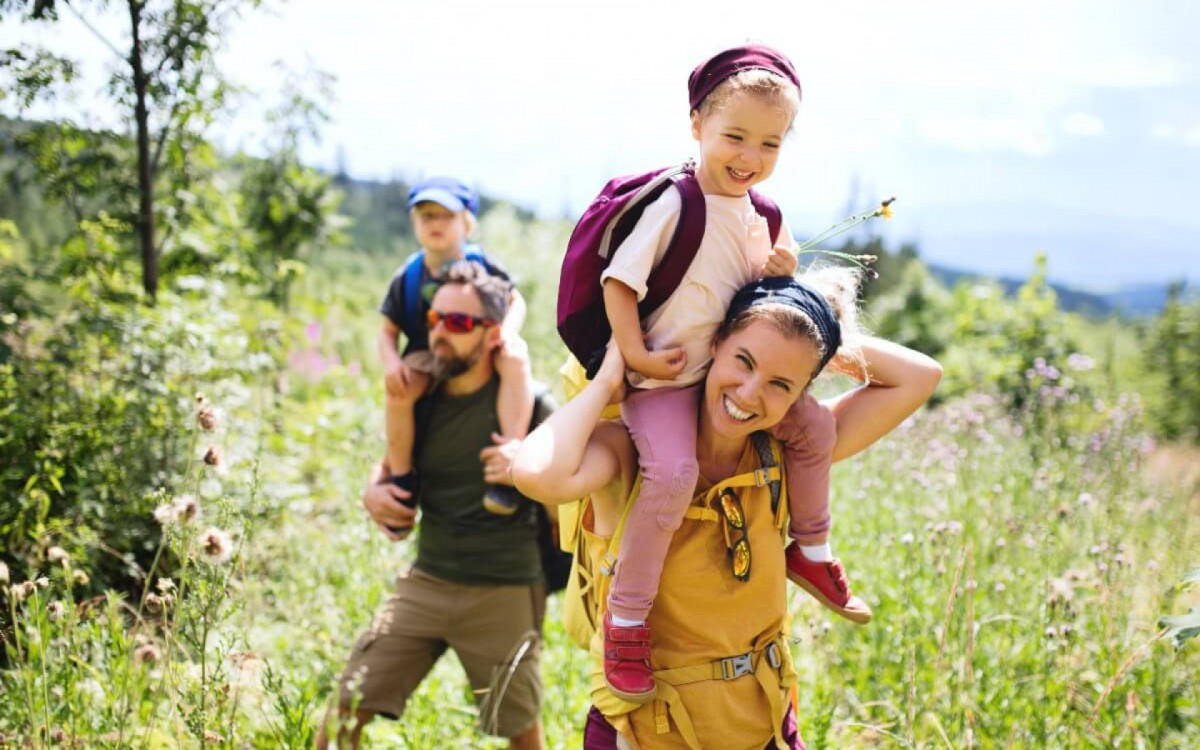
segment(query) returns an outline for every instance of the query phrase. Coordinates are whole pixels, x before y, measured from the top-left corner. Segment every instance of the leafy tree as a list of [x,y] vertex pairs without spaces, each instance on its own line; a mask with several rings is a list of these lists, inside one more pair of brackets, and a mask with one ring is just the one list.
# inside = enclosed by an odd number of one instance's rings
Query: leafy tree
[[903,266],[899,279],[892,282],[891,290],[878,298],[871,309],[875,333],[934,357],[939,356],[946,348],[953,332],[953,318],[950,294],[929,272],[921,262],[910,262]]
[[[317,139],[321,125],[329,119],[321,103],[329,98],[333,79],[329,74],[314,72],[307,76],[291,73],[285,77],[283,102],[267,116],[273,128],[265,144],[269,153],[268,158],[249,161],[240,185],[245,227],[251,236],[254,250],[250,255],[258,278],[264,287],[268,298],[280,305],[286,305],[292,283],[306,269],[301,256],[313,245],[341,245],[344,240],[333,217],[340,202],[340,193],[333,188],[332,179],[302,165],[298,154],[304,139]],[[311,85],[316,85],[316,98],[306,93]]]
[[[160,255],[173,234],[182,229],[177,218],[188,214],[178,210],[195,180],[195,168],[213,158],[203,134],[224,105],[230,89],[215,66],[215,51],[229,21],[245,7],[256,7],[260,0],[127,0],[119,4],[128,17],[128,37],[121,45],[104,36],[89,19],[108,10],[109,4],[101,0],[85,5],[51,0],[0,0],[0,15],[27,10],[23,19],[29,23],[55,23],[63,9],[73,14],[106,45],[120,64],[105,91],[129,122],[135,145],[131,170],[120,169],[121,158],[105,149],[104,138],[66,122],[53,129],[33,129],[26,145],[49,186],[58,186],[67,200],[98,195],[128,201],[123,207],[136,233],[144,291],[152,301],[158,289]],[[36,100],[54,97],[60,84],[71,82],[78,71],[75,63],[45,50],[28,46],[5,51],[0,63],[12,79],[12,90],[22,110]],[[122,173],[137,175],[132,191],[120,182]]]
[[1164,391],[1162,396],[1152,410],[1152,415],[1161,434],[1166,438],[1200,441],[1200,299],[1189,303],[1184,301],[1184,283],[1178,282],[1171,285],[1163,311],[1153,323],[1145,340],[1144,357],[1148,369],[1160,376]]

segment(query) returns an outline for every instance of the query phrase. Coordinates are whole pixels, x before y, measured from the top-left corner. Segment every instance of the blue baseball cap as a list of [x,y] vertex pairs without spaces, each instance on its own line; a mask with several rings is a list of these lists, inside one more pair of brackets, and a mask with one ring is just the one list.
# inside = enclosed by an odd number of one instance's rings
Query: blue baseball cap
[[409,193],[408,202],[409,209],[422,202],[432,201],[454,212],[468,210],[473,214],[478,214],[479,198],[475,190],[458,180],[450,177],[433,177],[421,181],[414,185]]

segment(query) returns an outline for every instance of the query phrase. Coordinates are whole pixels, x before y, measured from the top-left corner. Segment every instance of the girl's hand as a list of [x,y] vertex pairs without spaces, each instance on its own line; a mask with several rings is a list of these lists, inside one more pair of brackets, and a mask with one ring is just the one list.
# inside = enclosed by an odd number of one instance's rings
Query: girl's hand
[[667,381],[672,380],[683,372],[687,364],[687,356],[686,351],[682,345],[660,350],[646,352],[635,360],[631,358],[628,364],[629,368],[650,379]]
[[797,256],[790,249],[779,246],[775,246],[770,257],[763,267],[762,272],[763,277],[778,276],[790,277],[795,275],[799,262]]

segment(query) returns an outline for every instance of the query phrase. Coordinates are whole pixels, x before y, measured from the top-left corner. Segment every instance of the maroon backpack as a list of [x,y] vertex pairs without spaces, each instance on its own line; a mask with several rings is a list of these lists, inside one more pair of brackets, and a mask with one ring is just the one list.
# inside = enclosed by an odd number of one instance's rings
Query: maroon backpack
[[[569,240],[561,271],[557,308],[557,328],[568,349],[584,366],[590,379],[598,370],[612,332],[605,311],[600,278],[616,250],[632,231],[648,206],[673,184],[681,195],[681,212],[663,260],[649,275],[646,295],[638,306],[639,319],[643,319],[665,302],[679,285],[697,252],[704,234],[706,206],[704,196],[695,177],[693,162],[682,165],[610,180],[581,217]],[[781,226],[781,214],[777,204],[762,195],[750,190],[749,196],[756,211],[767,220],[772,243],[776,242]]]

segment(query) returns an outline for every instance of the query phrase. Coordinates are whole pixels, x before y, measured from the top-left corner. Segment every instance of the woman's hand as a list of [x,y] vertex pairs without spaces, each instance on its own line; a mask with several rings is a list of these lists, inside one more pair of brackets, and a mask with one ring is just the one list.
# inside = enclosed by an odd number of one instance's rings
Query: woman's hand
[[493,431],[491,435],[492,445],[484,448],[480,452],[480,459],[483,466],[483,472],[484,480],[491,484],[497,484],[512,485],[512,462],[521,444],[521,439],[509,439]]
[[625,374],[626,364],[618,346],[614,342],[610,341],[602,364],[593,381],[608,389],[610,394],[608,404],[620,403],[625,397]]

